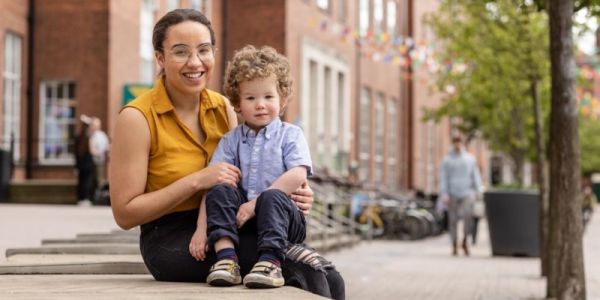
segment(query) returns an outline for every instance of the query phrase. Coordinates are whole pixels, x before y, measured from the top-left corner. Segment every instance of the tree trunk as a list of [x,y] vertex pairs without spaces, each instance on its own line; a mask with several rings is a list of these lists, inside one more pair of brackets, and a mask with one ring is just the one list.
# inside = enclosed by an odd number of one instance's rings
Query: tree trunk
[[523,172],[523,167],[524,169],[526,151],[523,147],[523,141],[525,138],[524,130],[525,132],[523,117],[523,112],[519,107],[515,106],[512,110],[513,121],[514,139],[518,142],[515,144],[510,144],[510,154],[514,164],[513,173],[514,178],[519,187],[522,187],[524,183]]
[[542,276],[547,276],[548,261],[546,253],[548,237],[548,199],[547,186],[545,145],[544,136],[542,115],[540,99],[539,100],[538,86],[539,82],[537,78],[532,78],[531,85],[531,94],[533,101],[535,132],[537,159],[537,179],[539,190],[539,234],[541,266],[541,272]]
[[550,30],[550,48],[552,80],[552,100],[550,136],[550,214],[551,220],[550,247],[549,260],[557,262],[549,265],[548,273],[547,294],[548,298],[569,299],[586,299],[586,291],[583,260],[581,202],[579,195],[580,183],[580,170],[578,128],[577,119],[578,113],[575,95],[575,64],[573,50],[572,26],[573,0],[548,0],[548,10]]

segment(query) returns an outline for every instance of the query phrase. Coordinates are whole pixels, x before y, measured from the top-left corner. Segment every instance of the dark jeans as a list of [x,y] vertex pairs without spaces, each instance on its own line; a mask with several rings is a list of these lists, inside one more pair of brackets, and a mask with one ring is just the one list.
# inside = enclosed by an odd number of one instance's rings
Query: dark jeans
[[[190,282],[205,282],[210,268],[216,261],[215,251],[208,251],[205,261],[197,261],[189,254],[189,245],[192,236],[196,229],[198,210],[189,211],[173,213],[141,226],[140,248],[146,266],[156,280],[161,281]],[[326,297],[341,299],[345,299],[345,288],[343,278],[335,269],[329,269],[324,273],[302,263],[284,260],[282,266],[286,285],[295,287]],[[256,218],[252,218],[238,231],[239,243],[237,250],[242,277],[246,275],[257,261],[257,231]]]
[[[255,210],[258,235],[258,253],[260,254],[264,251],[269,251],[276,254],[282,261],[289,242],[295,244],[302,243],[306,236],[306,225],[304,217],[290,198],[282,190],[271,189],[261,193],[256,202]],[[219,185],[212,188],[206,196],[207,226],[208,245],[210,249],[214,249],[214,243],[224,237],[230,238],[238,249],[239,246],[238,231],[236,223],[236,215],[240,206],[248,201],[246,197],[240,190],[229,185]]]
[[97,185],[96,180],[96,169],[93,164],[82,168],[78,169],[78,173],[77,194],[78,200],[87,199],[93,201],[93,195]]

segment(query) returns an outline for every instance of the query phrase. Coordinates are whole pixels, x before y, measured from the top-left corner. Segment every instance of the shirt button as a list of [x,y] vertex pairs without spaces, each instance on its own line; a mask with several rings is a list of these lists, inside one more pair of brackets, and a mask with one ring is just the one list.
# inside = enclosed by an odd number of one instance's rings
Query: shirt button
[[270,134],[266,134],[266,137],[267,139],[270,138]]

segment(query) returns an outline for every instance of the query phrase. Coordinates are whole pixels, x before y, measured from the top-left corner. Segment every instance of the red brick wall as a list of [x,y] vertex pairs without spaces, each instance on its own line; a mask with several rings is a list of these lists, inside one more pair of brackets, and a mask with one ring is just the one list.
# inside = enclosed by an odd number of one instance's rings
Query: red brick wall
[[232,56],[235,50],[239,49],[248,44],[252,44],[259,47],[264,45],[268,45],[275,48],[277,51],[285,53],[285,3],[291,1],[275,0],[256,0],[250,1],[235,0],[231,1],[227,1],[227,6],[222,9],[226,10],[227,19],[222,22],[227,29],[224,38],[224,48],[225,59],[229,60]]
[[[35,17],[34,68],[34,86],[35,104],[40,103],[39,94],[40,83],[45,80],[73,80],[76,85],[77,115],[84,114],[97,116],[104,120],[107,119],[108,80],[109,60],[108,50],[109,46],[109,5],[108,0],[92,0],[86,1],[84,6],[80,0],[55,0],[53,1],[36,1]],[[34,140],[39,138],[38,125],[40,114],[40,108],[38,104],[34,109]],[[34,145],[34,157],[37,157],[38,146]],[[35,171],[33,178],[38,177]],[[40,175],[46,172],[40,170]],[[65,173],[60,172],[56,175]]]

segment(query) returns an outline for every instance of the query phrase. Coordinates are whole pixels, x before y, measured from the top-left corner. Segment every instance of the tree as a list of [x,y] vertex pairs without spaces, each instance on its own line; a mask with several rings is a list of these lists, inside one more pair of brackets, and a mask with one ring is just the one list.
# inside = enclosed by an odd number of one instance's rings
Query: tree
[[[547,297],[562,299],[586,299],[586,291],[583,258],[582,236],[581,201],[579,196],[580,178],[580,172],[578,128],[578,112],[575,94],[575,61],[573,51],[572,17],[574,10],[574,0],[548,0],[547,10],[549,14],[551,71],[552,77],[550,144],[550,219],[550,260],[547,285]],[[577,1],[581,3],[591,1]]]
[[[543,142],[541,123],[536,127],[536,120],[543,122],[546,118],[549,100],[549,70],[547,22],[545,15],[536,11],[535,6],[512,0],[498,0],[487,4],[483,1],[447,0],[441,2],[439,11],[428,19],[444,52],[449,53],[444,60],[446,68],[441,68],[437,75],[437,88],[443,91],[449,88],[457,91],[447,95],[446,100],[442,106],[426,113],[426,117],[438,120],[446,116],[457,117],[461,120],[457,127],[467,136],[472,136],[479,131],[493,150],[508,154],[514,164],[513,172],[518,184],[522,184],[522,167],[525,160],[534,158],[538,152],[534,151],[535,137],[539,137]],[[534,106],[539,108],[539,118],[534,118]],[[540,128],[537,136],[534,128]]]

